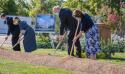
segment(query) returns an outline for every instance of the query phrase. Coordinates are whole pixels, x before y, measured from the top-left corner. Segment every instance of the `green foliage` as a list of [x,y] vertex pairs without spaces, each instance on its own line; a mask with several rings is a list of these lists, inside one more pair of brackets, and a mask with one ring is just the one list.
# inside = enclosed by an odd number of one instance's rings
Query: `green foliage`
[[1,13],[6,13],[12,15],[16,15],[17,10],[17,6],[16,5],[15,0],[0,0],[0,13],[3,12]]
[[95,12],[98,12],[101,6],[101,4],[102,4],[106,1],[102,0],[83,0],[85,1],[81,0],[66,0],[68,1],[64,2],[62,6],[65,8],[66,7],[67,7],[73,10],[77,8],[82,10],[83,11],[84,11],[92,15],[93,13],[93,15],[97,13]]
[[116,52],[124,52],[125,46],[125,42],[123,41],[117,42],[113,42],[109,41],[107,42],[101,41],[101,53],[104,53],[106,58],[111,58],[113,54],[114,56]]
[[[97,54],[97,58],[102,58],[100,59],[105,58],[112,58],[112,55],[115,55],[115,53],[120,52],[121,53],[125,52],[125,41],[117,41],[113,42],[110,40],[107,42],[106,42],[102,40],[100,43],[101,43],[101,52]],[[81,45],[84,53],[85,51],[85,40],[83,36],[80,41],[81,41]],[[86,56],[84,55],[83,55],[84,57]]]
[[26,0],[17,0],[15,1],[16,3],[18,12],[17,10],[17,13],[18,15],[23,16],[29,16],[29,13],[28,15],[29,12],[29,8],[30,6],[27,1],[26,3]]
[[33,6],[30,7],[29,14],[31,16],[36,16],[36,14],[41,14],[39,13],[44,14],[52,14],[52,8],[56,5],[62,5],[60,4],[64,1],[62,0],[31,0],[31,5]]
[[80,39],[81,47],[83,52],[85,52],[85,35],[83,35]]
[[41,34],[37,36],[37,47],[40,48],[52,48],[51,44],[50,41],[51,43],[49,36],[46,36],[42,34]]
[[41,13],[41,1],[39,0],[31,0],[31,3],[29,12],[29,16],[34,16],[35,18],[36,14]]
[[0,12],[6,12],[12,14],[24,15],[28,16],[28,14],[31,16],[35,16],[35,15],[40,13],[49,14],[47,13],[51,14],[52,12],[52,7],[56,5],[58,5],[64,7],[69,8],[73,10],[77,8],[81,9],[81,10],[89,13],[90,14],[97,14],[99,10],[104,6],[102,5],[107,5],[113,9],[116,9],[119,13],[120,11],[120,6],[119,4],[120,0],[68,0],[64,2],[63,0],[0,0]]
[[115,53],[115,55],[113,55],[111,59],[100,59],[100,61],[107,62],[114,64],[118,64],[125,65],[125,53]]
[[104,53],[98,53],[97,55],[97,59],[106,59],[107,57],[108,56]]
[[64,2],[62,6],[65,7],[71,8],[73,10],[77,8],[82,10],[83,11],[90,13],[88,14],[94,14],[92,15],[98,14],[101,8],[105,5],[107,5],[113,9],[115,9],[119,12],[120,7],[119,3],[120,5],[120,0],[66,0],[68,1]]
[[52,14],[52,10],[53,6],[57,5],[61,6],[61,5],[63,1],[64,0],[0,0],[0,12],[9,13],[7,14],[16,15],[27,16],[31,16],[35,17],[36,15],[37,14],[41,14],[39,13],[46,14]]

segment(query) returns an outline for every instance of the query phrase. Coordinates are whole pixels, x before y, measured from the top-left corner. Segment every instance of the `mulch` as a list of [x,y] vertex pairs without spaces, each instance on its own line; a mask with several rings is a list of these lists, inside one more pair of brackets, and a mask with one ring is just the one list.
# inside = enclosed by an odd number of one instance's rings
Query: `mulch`
[[77,74],[125,74],[125,66],[123,65],[116,65],[105,62],[101,62],[97,60],[83,59],[72,57],[68,57],[68,56],[64,58],[64,57],[55,56],[49,55],[45,54],[47,55],[34,54],[21,52],[16,52],[0,49],[0,57],[16,61],[20,62],[27,63],[38,66],[47,66],[51,67],[60,68],[67,70],[73,71]]

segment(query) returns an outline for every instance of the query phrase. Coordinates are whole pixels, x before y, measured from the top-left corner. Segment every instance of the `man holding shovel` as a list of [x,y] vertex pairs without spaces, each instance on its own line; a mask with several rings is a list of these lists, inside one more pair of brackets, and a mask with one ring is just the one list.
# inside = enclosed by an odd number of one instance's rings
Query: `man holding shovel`
[[14,45],[13,50],[16,51],[20,51],[20,44],[19,44],[15,46],[14,46],[17,42],[19,38],[20,30],[19,26],[18,25],[14,26],[16,25],[13,25],[13,18],[11,17],[7,17],[7,15],[3,13],[1,14],[1,18],[5,20],[8,26],[8,30],[7,35],[5,38],[5,42],[7,40],[10,34],[12,34],[12,40],[11,38],[12,44],[13,47]]
[[[60,8],[59,6],[55,6],[54,8],[53,6],[53,12],[60,15],[59,16],[61,22],[60,29],[60,33],[59,40],[62,41],[64,40],[64,35],[67,30],[69,30],[70,31],[68,37],[68,55],[74,56],[74,47],[72,52],[71,54],[72,43],[73,45],[73,40],[76,30],[77,26],[77,21],[72,15],[72,11],[70,9],[64,8]],[[76,49],[77,50],[76,55],[78,58],[81,58],[81,47],[79,39],[77,39],[75,43]],[[77,33],[78,34],[80,30],[80,28],[77,29],[78,30]]]

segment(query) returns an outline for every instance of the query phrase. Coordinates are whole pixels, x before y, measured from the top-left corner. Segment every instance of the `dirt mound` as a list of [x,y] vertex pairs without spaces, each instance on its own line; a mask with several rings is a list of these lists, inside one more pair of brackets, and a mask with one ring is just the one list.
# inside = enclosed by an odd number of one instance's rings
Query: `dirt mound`
[[27,53],[15,52],[3,50],[0,50],[0,57],[1,57],[17,61],[29,63],[31,64],[40,66],[41,65],[53,67],[64,68],[62,69],[70,70],[76,72],[76,74],[125,74],[125,66],[118,65],[114,65],[109,63],[100,62],[95,60],[83,59],[81,59],[73,57],[65,57],[65,58],[57,56],[45,55],[39,55]]

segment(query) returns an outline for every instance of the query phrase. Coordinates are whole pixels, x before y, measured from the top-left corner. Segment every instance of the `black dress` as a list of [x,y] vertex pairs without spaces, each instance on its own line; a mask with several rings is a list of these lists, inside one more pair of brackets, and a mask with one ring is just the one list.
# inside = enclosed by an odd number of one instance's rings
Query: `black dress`
[[25,52],[31,52],[37,49],[36,43],[36,39],[34,30],[24,21],[21,21],[19,25],[20,26],[20,30],[25,30],[26,31],[24,35],[23,45],[24,45]]

